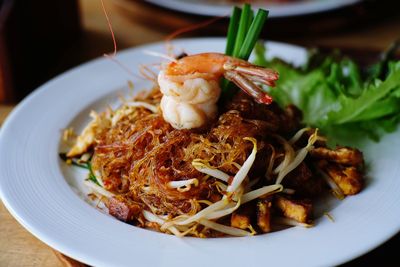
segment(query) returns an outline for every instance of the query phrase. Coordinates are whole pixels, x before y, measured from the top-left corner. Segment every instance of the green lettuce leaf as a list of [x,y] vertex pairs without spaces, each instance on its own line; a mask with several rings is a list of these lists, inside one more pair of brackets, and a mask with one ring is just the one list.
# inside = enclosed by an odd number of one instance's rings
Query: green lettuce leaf
[[[344,137],[361,137],[368,136],[374,140],[378,140],[383,133],[394,131],[400,122],[400,61],[390,61],[386,56],[383,61],[373,65],[374,72],[369,71],[367,76],[364,75],[363,70],[352,60],[346,57],[313,55],[305,65],[297,68],[279,59],[266,59],[265,54],[265,48],[261,45],[257,45],[255,52],[256,56],[255,63],[261,66],[272,68],[279,72],[280,78],[275,88],[266,88],[278,104],[283,107],[289,104],[294,104],[303,111],[303,123],[310,126],[319,128],[327,135],[333,137],[337,136]],[[379,65],[379,76],[376,70]]]

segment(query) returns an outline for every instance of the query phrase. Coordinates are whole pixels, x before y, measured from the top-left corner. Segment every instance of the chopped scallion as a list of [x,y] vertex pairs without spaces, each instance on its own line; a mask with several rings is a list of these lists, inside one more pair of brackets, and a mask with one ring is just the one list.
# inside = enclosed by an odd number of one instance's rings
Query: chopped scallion
[[[249,4],[244,4],[242,11],[239,7],[234,7],[228,28],[226,49],[225,50],[225,54],[231,56],[241,59],[247,60],[252,52],[259,37],[269,13],[267,10],[259,9],[255,17],[254,18],[254,13]],[[232,92],[228,92],[228,90],[231,86],[230,82],[224,79],[221,83],[222,91],[222,95],[221,99],[224,99],[232,95]]]
[[244,4],[243,9],[241,13],[239,24],[233,52],[233,56],[236,57],[239,53],[241,49],[241,47],[246,37],[249,27],[250,26],[249,21],[253,12],[250,5],[248,4]]
[[88,179],[100,186],[101,186],[96,177],[92,169],[92,167],[90,161],[88,162],[84,162],[80,163],[74,158],[68,158],[65,153],[60,153],[59,155],[61,159],[69,164],[71,164],[75,166],[89,170],[89,172]]
[[64,162],[68,162],[67,163],[81,168],[88,169],[88,167],[86,163],[80,163],[74,158],[68,158],[65,153],[60,153],[59,156]]
[[92,169],[91,163],[89,161],[87,164],[89,171],[89,175],[88,179],[95,183],[96,184],[100,186],[101,186],[96,177]]
[[239,25],[239,21],[241,13],[241,9],[235,6],[233,9],[228,29],[227,40],[226,48],[225,53],[227,55],[232,55],[233,53],[235,43]]
[[249,60],[248,59],[257,41],[262,30],[264,24],[268,16],[269,12],[265,10],[259,9],[256,16],[251,25],[249,29],[245,39],[242,45],[239,53],[237,57],[245,60]]

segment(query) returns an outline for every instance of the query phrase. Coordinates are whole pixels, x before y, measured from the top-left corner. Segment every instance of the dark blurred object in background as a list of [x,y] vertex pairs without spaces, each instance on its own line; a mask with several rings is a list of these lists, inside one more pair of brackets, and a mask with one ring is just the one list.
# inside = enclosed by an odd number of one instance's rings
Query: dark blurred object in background
[[[306,46],[314,44],[307,42],[307,37],[313,36],[317,36],[331,35],[336,32],[346,32],[351,30],[362,29],[391,18],[400,16],[399,10],[400,6],[400,1],[394,0],[364,0],[357,3],[347,6],[327,11],[302,15],[279,17],[270,17],[263,32],[263,36],[268,39],[301,44]],[[176,30],[186,27],[191,24],[198,24],[210,18],[210,17],[203,16],[185,13],[167,9],[154,5],[142,0],[112,0],[117,7],[119,7],[119,11],[129,19],[154,27],[161,31],[169,33]],[[227,30],[228,18],[221,18],[220,20],[208,26],[187,34],[186,36],[212,35],[216,36],[225,35]],[[241,2],[237,2],[239,6]]]
[[47,80],[54,75],[53,70],[66,47],[79,37],[80,28],[78,4],[77,0],[43,0],[39,1],[31,0],[0,0],[0,103],[7,103],[19,100],[39,85]]

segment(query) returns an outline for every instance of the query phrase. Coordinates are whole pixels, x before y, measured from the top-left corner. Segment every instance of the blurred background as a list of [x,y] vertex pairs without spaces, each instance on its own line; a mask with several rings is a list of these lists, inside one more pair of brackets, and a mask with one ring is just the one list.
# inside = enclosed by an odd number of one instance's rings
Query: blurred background
[[[36,1],[0,0],[0,103],[16,103],[41,84],[60,73],[87,60],[98,57],[113,49],[110,32],[99,0],[61,0],[57,1],[47,0]],[[262,37],[266,39],[287,42],[309,47],[339,48],[359,58],[367,58],[384,49],[400,35],[400,22],[399,1],[375,0],[258,0],[249,2],[270,9],[270,16]],[[151,42],[161,41],[172,32],[219,17],[214,23],[181,35],[180,37],[195,36],[225,36],[229,19],[223,16],[229,15],[231,6],[247,1],[231,0],[150,0],[146,1],[132,0],[104,0],[108,12],[116,35],[119,50]]]
[[[218,0],[104,0],[105,5],[114,30],[119,50],[151,42],[163,41],[169,34],[194,25],[207,24],[203,27],[183,34],[178,37],[225,36],[228,24],[228,17],[232,5],[248,2],[270,9],[270,16],[262,35],[264,39],[286,42],[308,47],[318,47],[329,50],[338,48],[363,62],[375,58],[394,41],[400,37],[400,1],[380,0],[266,0],[262,1]],[[20,100],[39,86],[57,75],[88,60],[99,57],[113,51],[113,43],[100,0],[0,0],[0,124],[9,112]],[[50,249],[28,233],[7,213],[4,206],[0,205],[2,242],[0,242],[0,263],[7,263],[3,266],[62,266]],[[348,266],[366,266],[372,264],[383,266],[394,266],[395,250],[400,244],[398,236],[367,255],[348,264]],[[64,264],[66,258],[60,256]],[[5,240],[13,240],[6,244]]]

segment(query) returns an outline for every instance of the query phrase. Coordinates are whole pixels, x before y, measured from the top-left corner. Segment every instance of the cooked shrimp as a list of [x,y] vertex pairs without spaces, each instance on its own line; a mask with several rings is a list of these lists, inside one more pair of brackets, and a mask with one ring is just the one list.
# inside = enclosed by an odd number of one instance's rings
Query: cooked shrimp
[[177,129],[188,129],[201,127],[214,118],[217,114],[217,103],[221,90],[219,84],[221,78],[224,77],[228,80],[234,83],[245,92],[255,98],[258,103],[269,104],[272,102],[272,98],[261,89],[255,82],[270,86],[274,86],[274,82],[278,79],[278,73],[272,70],[256,66],[246,61],[217,53],[204,53],[184,57],[178,60],[170,62],[163,67],[158,76],[158,81],[163,97],[161,103],[161,108],[164,119]]

